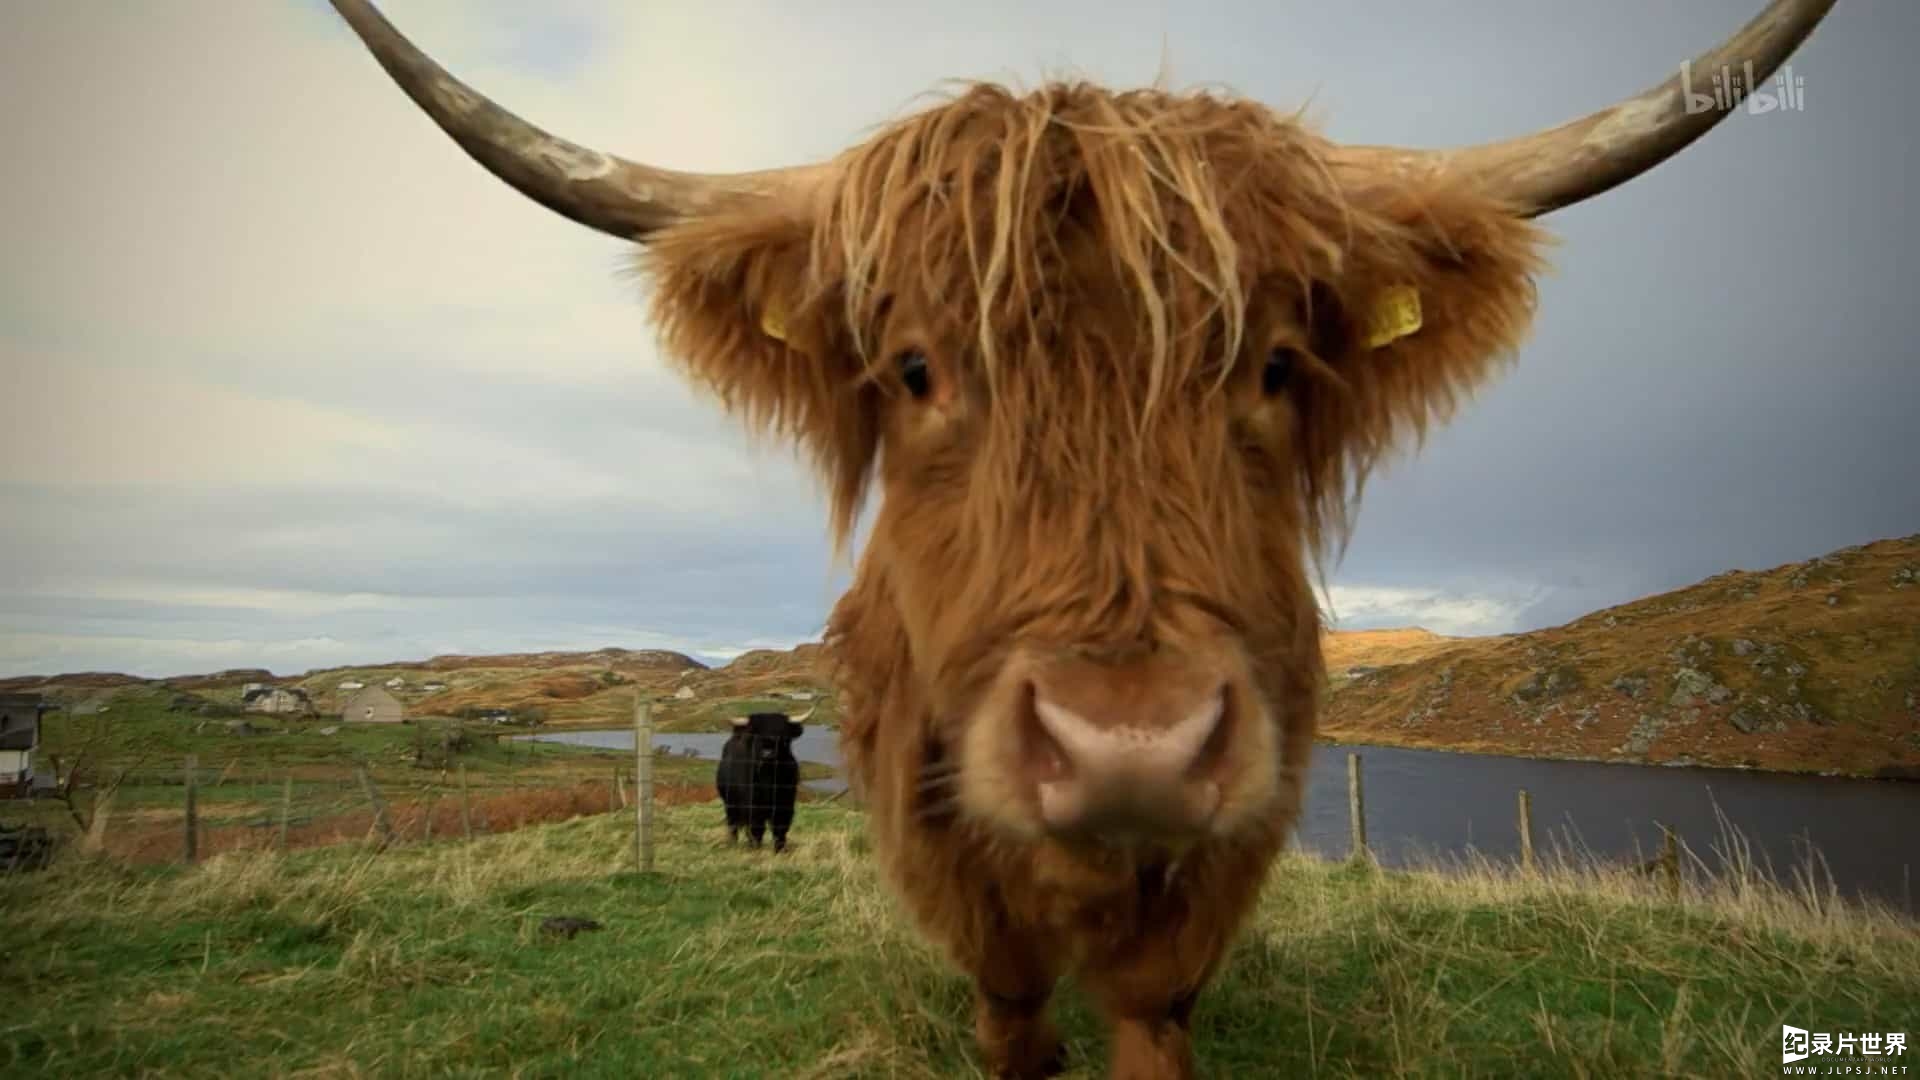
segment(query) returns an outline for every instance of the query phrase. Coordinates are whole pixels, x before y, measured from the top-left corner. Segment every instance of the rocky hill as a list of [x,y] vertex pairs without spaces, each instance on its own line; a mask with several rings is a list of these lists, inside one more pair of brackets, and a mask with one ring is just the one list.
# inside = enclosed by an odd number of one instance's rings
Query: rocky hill
[[1328,669],[1332,673],[1360,673],[1387,666],[1410,663],[1438,653],[1468,639],[1444,636],[1416,627],[1331,632],[1323,636],[1323,656]]
[[381,686],[403,702],[408,717],[459,717],[483,710],[505,709],[552,726],[602,726],[631,724],[636,690],[654,703],[656,724],[664,731],[724,727],[727,716],[757,708],[801,710],[820,703],[819,722],[834,720],[832,696],[813,668],[820,646],[811,643],[788,651],[754,650],[717,669],[674,651],[608,648],[589,652],[548,652],[480,656],[446,655],[423,660],[324,669],[282,677],[260,668],[151,679],[111,673],[15,677],[0,681],[0,690],[40,691],[61,706],[91,712],[109,706],[115,692],[130,688],[172,690],[182,712],[237,711],[250,683],[303,690],[318,715],[337,715],[347,697],[365,686]]
[[1324,731],[1342,741],[1608,761],[1711,765],[1863,775],[1920,776],[1920,535],[1844,549],[1815,559],[1762,571],[1722,573],[1692,586],[1590,614],[1560,627],[1502,637],[1420,640],[1404,659],[1362,665],[1329,663],[1333,683]]
[[[1496,637],[1447,637],[1417,628],[1333,632],[1324,643],[1331,683],[1324,732],[1340,741],[1545,757],[1920,777],[1920,535],[1870,544],[1770,570],[1726,572],[1692,586],[1590,614],[1558,628]],[[448,657],[277,676],[254,668],[152,681],[107,672],[0,680],[0,689],[41,690],[68,707],[99,709],[126,687],[155,686],[177,692],[183,710],[236,709],[248,682],[300,688],[322,715],[332,714],[358,686],[385,686],[406,705],[408,717],[458,716],[486,709],[508,709],[555,727],[630,724],[636,691],[652,700],[661,730],[719,730],[730,716],[757,709],[816,710],[814,723],[834,723],[837,703],[823,676],[819,644],[787,650],[754,650],[715,668],[673,651],[621,649]]]

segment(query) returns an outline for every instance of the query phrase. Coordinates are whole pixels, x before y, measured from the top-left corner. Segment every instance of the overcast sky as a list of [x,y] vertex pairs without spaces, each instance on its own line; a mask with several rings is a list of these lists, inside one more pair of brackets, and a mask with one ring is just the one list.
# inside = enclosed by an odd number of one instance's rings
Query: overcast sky
[[[665,372],[618,244],[539,209],[481,171],[404,99],[325,4],[311,0],[13,4],[0,37],[0,238],[0,364],[7,403],[0,438],[0,674],[102,669],[154,675],[258,665],[280,672],[442,653],[609,646],[678,648],[707,660],[813,638],[845,577],[830,561],[816,486],[782,449],[756,446]],[[1673,162],[1602,198],[1547,219],[1562,238],[1522,362],[1414,457],[1375,479],[1331,599],[1344,627],[1416,624],[1455,634],[1533,629],[1734,567],[1761,568],[1920,528],[1920,476],[1911,439],[1920,405],[1914,334],[1914,93],[1900,82],[1920,21],[1912,0],[1847,0],[1792,61],[1804,108],[1732,118]],[[1166,55],[1175,85],[1215,84],[1310,114],[1335,138],[1434,146],[1506,136],[1564,120],[1654,83],[1760,10],[1761,0],[1621,0],[1605,5],[1478,0],[1471,20],[1431,0],[1166,2],[834,3],[386,0],[388,16],[457,74],[536,122],[576,140],[673,167],[745,170],[831,154],[950,78],[1037,79],[1066,71],[1121,85],[1150,82]]]

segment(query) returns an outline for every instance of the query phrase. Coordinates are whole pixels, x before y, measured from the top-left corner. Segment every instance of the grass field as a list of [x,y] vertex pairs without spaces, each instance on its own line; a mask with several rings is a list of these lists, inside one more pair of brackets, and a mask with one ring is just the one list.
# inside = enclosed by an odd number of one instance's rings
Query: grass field
[[[241,719],[254,733],[233,734],[226,719],[171,712],[168,693],[132,689],[116,695],[111,713],[92,715],[51,714],[44,719],[39,769],[66,775],[79,765],[83,776],[71,810],[55,799],[0,800],[0,822],[41,824],[73,837],[105,807],[109,817],[102,839],[109,854],[139,862],[175,861],[183,853],[186,762],[193,759],[201,854],[276,843],[284,816],[290,848],[364,837],[374,825],[373,807],[357,771],[363,767],[388,806],[389,818],[403,835],[439,834],[464,833],[467,818],[483,833],[612,808],[619,801],[613,786],[617,776],[631,791],[634,763],[632,752],[514,740],[525,731],[426,719],[406,724],[356,724],[249,714]],[[713,762],[663,755],[654,761],[655,785],[664,802],[712,796]],[[454,731],[466,735],[456,751],[442,752],[443,738]],[[815,765],[802,772],[810,778],[830,771]]]
[[[631,817],[601,814],[474,840],[405,845],[376,855],[360,843],[282,854],[234,852],[193,868],[137,868],[74,856],[46,872],[0,880],[8,931],[0,962],[0,1075],[133,1075],[418,1076],[974,1076],[966,986],[905,928],[875,877],[857,810],[803,805],[792,851],[781,857],[724,847],[717,804],[660,809],[655,874],[633,873]],[[1669,900],[1635,874],[1560,866],[1530,877],[1481,864],[1441,874],[1390,872],[1294,857],[1274,871],[1256,921],[1196,1017],[1197,1052],[1205,1076],[1755,1076],[1777,1067],[1781,1021],[1822,1031],[1920,1030],[1920,931],[1893,917],[1753,884]],[[1070,986],[1057,1001],[1077,1077],[1099,1076],[1104,1047],[1097,1021]],[[542,918],[584,915],[605,925],[569,940],[541,933]]]

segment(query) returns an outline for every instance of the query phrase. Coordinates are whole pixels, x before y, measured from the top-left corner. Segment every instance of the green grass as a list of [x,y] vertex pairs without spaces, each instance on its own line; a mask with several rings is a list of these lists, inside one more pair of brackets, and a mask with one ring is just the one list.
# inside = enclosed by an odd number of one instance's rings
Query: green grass
[[[0,953],[0,1074],[280,1075],[771,1076],[975,1076],[966,985],[905,927],[876,879],[857,810],[803,805],[792,852],[780,858],[723,846],[717,805],[659,810],[655,875],[633,873],[629,815],[609,815],[375,855],[356,844],[296,853],[225,855],[194,869],[133,870],[73,856],[45,873],[0,881],[8,944]],[[1669,902],[1637,875],[1561,866],[1530,877],[1482,864],[1445,874],[1389,872],[1291,857],[1274,871],[1257,917],[1196,1016],[1196,1047],[1209,1076],[1748,1076],[1772,1069],[1782,1020],[1817,1030],[1912,1030],[1920,1011],[1920,932],[1890,916],[1754,885]],[[1096,1018],[1070,985],[1057,1001],[1077,1077],[1100,1076],[1105,1041]],[[536,929],[546,915],[587,915],[606,928],[561,941]]]
[[[168,710],[169,694],[149,691],[126,691],[117,696],[110,713],[73,716],[57,712],[42,719],[41,761],[59,755],[69,765],[82,754],[110,769],[140,762],[135,779],[156,777],[161,784],[177,784],[184,757],[195,754],[204,770],[228,770],[235,777],[321,767],[347,767],[362,760],[374,768],[410,765],[416,740],[432,740],[448,728],[465,727],[471,745],[455,759],[472,773],[485,774],[632,757],[628,752],[514,739],[530,730],[428,717],[402,724],[344,723],[333,717],[303,718],[250,714],[237,718],[213,718]],[[226,728],[229,720],[245,720],[257,733],[237,736]]]
[[[367,802],[354,770],[364,764],[387,800],[394,802],[442,797],[456,790],[461,768],[476,796],[540,787],[562,787],[582,781],[609,782],[617,769],[632,774],[632,752],[510,739],[525,729],[466,724],[470,745],[446,761],[447,771],[415,763],[416,740],[434,741],[456,722],[428,718],[405,724],[342,723],[333,718],[297,718],[251,714],[238,718],[211,717],[170,711],[171,692],[129,689],[116,694],[107,713],[73,716],[58,711],[44,718],[36,768],[51,774],[57,759],[62,777],[82,762],[84,781],[75,797],[78,816],[90,821],[101,791],[124,772],[125,778],[113,794],[114,827],[176,819],[183,813],[187,759],[195,758],[196,798],[200,819],[207,827],[278,820],[286,779],[293,778],[292,817],[296,822],[366,808]],[[53,799],[0,801],[0,822],[45,824],[69,833],[79,828],[68,809]],[[667,756],[655,760],[656,781],[711,783],[713,763]],[[245,719],[258,733],[236,736],[226,728],[230,719]]]

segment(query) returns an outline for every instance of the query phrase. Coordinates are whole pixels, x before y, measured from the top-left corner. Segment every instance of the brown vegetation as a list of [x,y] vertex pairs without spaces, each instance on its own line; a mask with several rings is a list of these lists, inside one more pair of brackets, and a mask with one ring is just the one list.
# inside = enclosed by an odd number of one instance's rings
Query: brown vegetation
[[[471,796],[470,811],[475,833],[498,834],[531,825],[608,812],[623,806],[610,782],[583,781],[567,786],[532,787]],[[146,813],[106,832],[104,851],[133,863],[162,864],[180,860],[184,845],[184,831],[177,807],[164,813]],[[388,808],[396,835],[414,841],[429,835],[427,816],[431,813],[431,837],[448,838],[464,836],[459,792],[449,791],[434,797],[394,802]],[[365,840],[377,833],[372,807],[362,806],[291,825],[287,832],[287,849],[294,850]],[[197,849],[202,859],[221,852],[268,849],[278,844],[277,806],[265,802],[251,808],[261,816],[259,825],[202,825]],[[655,805],[674,806],[716,801],[712,783],[656,782],[653,789]]]
[[1403,660],[1334,685],[1324,731],[1336,739],[1546,757],[1751,767],[1787,771],[1832,771],[1864,775],[1920,775],[1920,535],[1872,543],[1763,571],[1722,573],[1692,586],[1596,612],[1559,627],[1503,637],[1433,640]]

